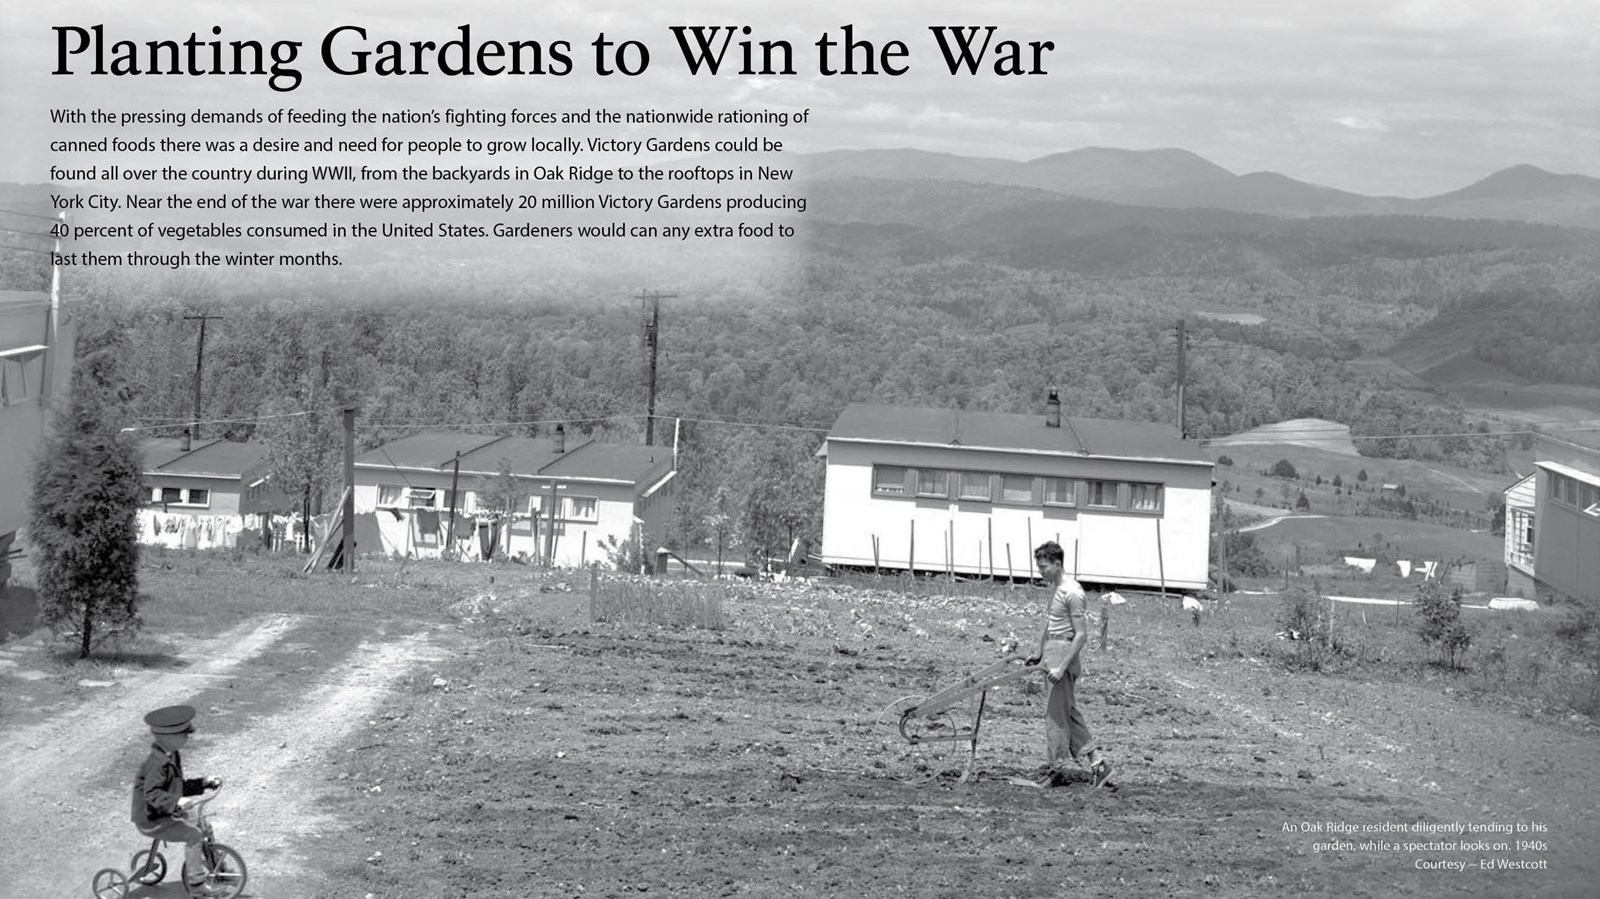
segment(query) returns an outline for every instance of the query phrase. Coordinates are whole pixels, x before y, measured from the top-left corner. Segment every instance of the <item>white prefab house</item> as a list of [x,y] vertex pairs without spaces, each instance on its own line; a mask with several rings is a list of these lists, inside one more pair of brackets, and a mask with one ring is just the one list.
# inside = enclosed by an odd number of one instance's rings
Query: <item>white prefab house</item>
[[[386,555],[437,557],[450,548],[458,558],[485,558],[504,553],[567,567],[608,562],[608,547],[625,545],[631,538],[644,559],[651,557],[664,538],[674,501],[674,458],[669,447],[567,441],[560,433],[554,438],[500,437],[454,432],[417,434],[376,448],[356,457],[354,498],[358,552],[380,551]],[[493,494],[510,492],[517,504],[509,519],[494,510],[502,501]]]
[[1508,578],[1506,590],[1514,595],[1530,595],[1536,592],[1535,580],[1534,551],[1537,502],[1537,472],[1520,479],[1505,490],[1504,557]]
[[259,508],[253,508],[248,498],[267,480],[266,444],[214,440],[197,444],[170,438],[151,438],[139,442],[147,504],[138,513],[139,542],[173,548],[206,549],[238,546],[241,535],[250,528],[259,543],[259,529],[266,523]]
[[1042,416],[859,404],[845,408],[825,440],[826,478],[822,547],[818,559],[828,565],[1004,577],[1035,577],[1032,548],[1055,539],[1065,550],[1067,571],[1085,583],[1199,591],[1208,585],[1213,463],[1172,427],[1160,424],[1062,417],[1056,403]]

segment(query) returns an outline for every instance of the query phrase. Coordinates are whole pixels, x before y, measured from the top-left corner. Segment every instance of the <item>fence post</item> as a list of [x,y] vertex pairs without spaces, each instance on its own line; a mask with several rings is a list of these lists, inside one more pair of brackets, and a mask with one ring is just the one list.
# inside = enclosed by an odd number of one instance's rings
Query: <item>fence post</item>
[[598,562],[590,564],[590,584],[588,608],[588,615],[590,624],[593,625],[596,621],[596,614],[595,610],[597,597],[599,590]]

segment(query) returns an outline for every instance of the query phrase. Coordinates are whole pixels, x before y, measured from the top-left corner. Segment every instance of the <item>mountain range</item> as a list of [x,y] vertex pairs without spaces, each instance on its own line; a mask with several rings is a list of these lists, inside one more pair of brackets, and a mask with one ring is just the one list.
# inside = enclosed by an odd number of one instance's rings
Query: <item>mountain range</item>
[[963,156],[910,149],[840,150],[790,156],[797,175],[816,182],[859,178],[928,181],[1007,188],[1003,205],[1026,197],[1023,191],[1038,191],[1040,200],[1066,196],[1098,200],[1128,206],[1179,209],[1212,209],[1286,217],[1401,215],[1504,220],[1600,229],[1600,179],[1581,175],[1552,173],[1530,165],[1514,165],[1455,191],[1424,198],[1369,196],[1303,182],[1274,172],[1234,173],[1185,149],[1132,150],[1092,147],[1053,154],[1028,161]]

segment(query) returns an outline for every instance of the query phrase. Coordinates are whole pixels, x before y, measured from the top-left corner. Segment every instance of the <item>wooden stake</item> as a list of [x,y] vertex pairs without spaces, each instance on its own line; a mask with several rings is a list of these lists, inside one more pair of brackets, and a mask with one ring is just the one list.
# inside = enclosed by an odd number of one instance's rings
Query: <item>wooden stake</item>
[[1164,573],[1164,555],[1162,546],[1161,529],[1161,521],[1158,517],[1155,522],[1156,526],[1157,547],[1158,553],[1158,571],[1160,579],[1162,595],[1165,599],[1167,594]]

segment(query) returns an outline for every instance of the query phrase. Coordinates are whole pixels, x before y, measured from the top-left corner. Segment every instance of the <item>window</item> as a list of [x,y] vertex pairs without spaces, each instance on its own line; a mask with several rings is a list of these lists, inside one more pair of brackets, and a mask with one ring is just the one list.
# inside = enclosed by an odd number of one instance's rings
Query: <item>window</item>
[[1586,514],[1596,517],[1600,517],[1600,486],[1588,484],[1582,484],[1578,504]]
[[1575,479],[1564,475],[1552,473],[1550,477],[1550,485],[1549,494],[1550,498],[1559,503],[1569,506],[1578,506],[1579,482]]
[[947,498],[949,494],[949,471],[937,469],[918,469],[916,474],[917,496],[924,497]]
[[561,518],[568,520],[591,522],[597,521],[597,497],[566,496],[562,497]]
[[412,508],[436,508],[435,501],[439,492],[434,488],[426,488],[412,487],[407,492],[408,505]]
[[1032,504],[1035,500],[1034,478],[1030,476],[1004,475],[1001,478],[1001,501],[1009,503],[1019,503]]
[[1163,489],[1162,485],[1153,483],[1129,483],[1129,509],[1135,511],[1158,513],[1162,511]]
[[992,501],[992,477],[989,473],[967,472],[961,472],[959,476],[958,498],[964,500]]
[[1086,482],[1087,486],[1087,505],[1091,507],[1104,508],[1118,508],[1118,482],[1102,480],[1091,480]]
[[209,489],[199,488],[158,487],[151,490],[151,502],[163,506],[196,507],[210,507],[210,493]]
[[42,386],[44,353],[44,346],[35,346],[0,353],[0,406],[16,405],[36,399]]
[[405,490],[401,485],[379,484],[377,506],[398,506],[402,504]]
[[907,469],[902,466],[874,466],[873,475],[873,494],[900,496],[906,494],[906,479]]
[[1044,505],[1073,507],[1077,505],[1076,487],[1077,481],[1069,478],[1047,477],[1043,479],[1044,495]]

